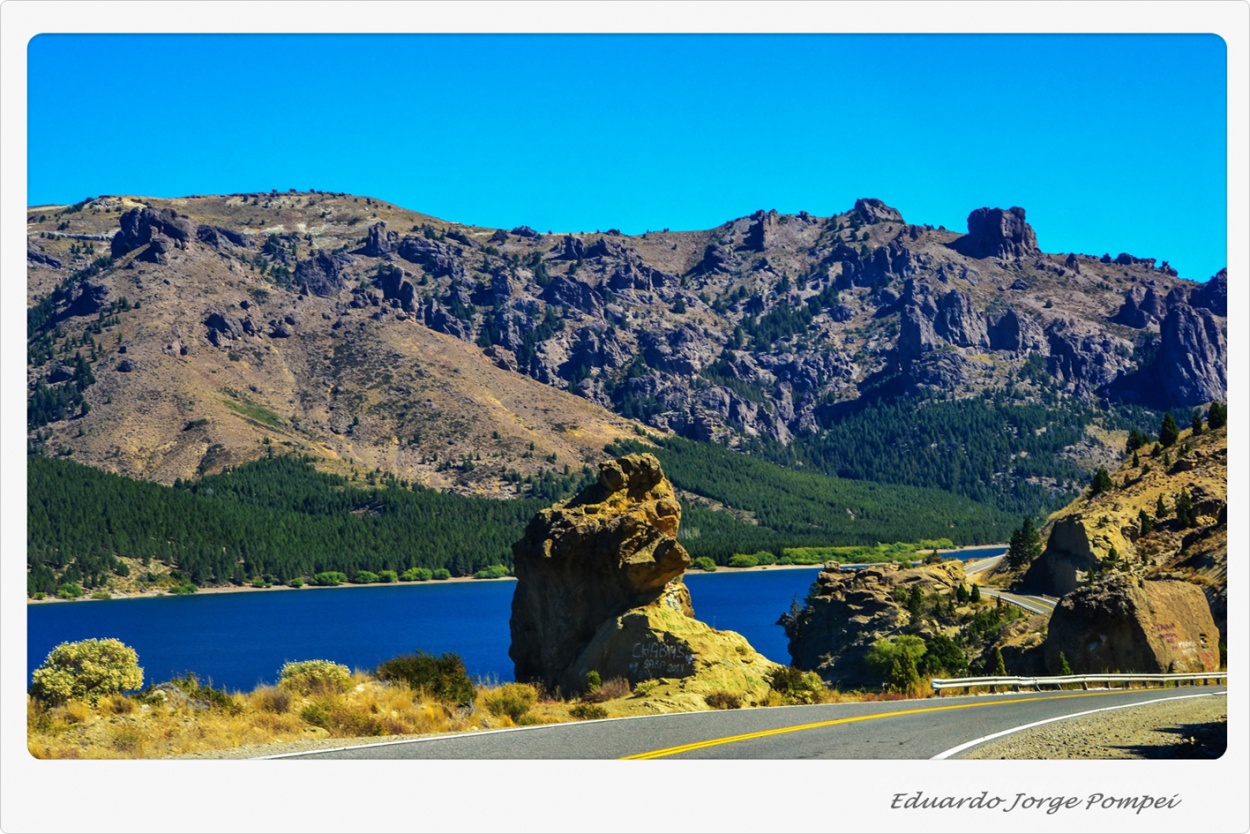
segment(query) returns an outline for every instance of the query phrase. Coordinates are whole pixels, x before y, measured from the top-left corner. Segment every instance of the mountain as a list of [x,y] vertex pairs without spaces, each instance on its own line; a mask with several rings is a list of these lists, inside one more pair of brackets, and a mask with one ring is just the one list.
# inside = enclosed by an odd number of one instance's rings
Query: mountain
[[323,192],[271,192],[171,199],[108,197],[28,210],[29,431],[32,449],[167,485],[263,456],[272,448],[310,456],[332,472],[379,471],[437,489],[492,496],[520,495],[524,479],[577,477],[582,466],[600,461],[604,445],[649,432],[707,441],[832,475],[944,489],[1016,513],[1060,505],[1097,465],[1113,464],[1127,429],[1157,420],[1158,411],[1222,400],[1226,383],[1227,274],[1196,284],[1149,257],[1044,253],[1021,208],[974,210],[965,233],[906,223],[898,210],[870,198],[833,217],[760,211],[705,231],[559,233],[481,228],[443,221],[367,197]]

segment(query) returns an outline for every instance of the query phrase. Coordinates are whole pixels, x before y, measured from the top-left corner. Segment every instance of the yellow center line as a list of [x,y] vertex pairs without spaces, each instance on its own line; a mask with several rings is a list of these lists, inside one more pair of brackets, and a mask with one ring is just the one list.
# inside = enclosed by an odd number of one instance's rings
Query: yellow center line
[[982,703],[962,704],[937,707],[929,707],[843,718],[779,728],[708,740],[621,757],[621,760],[634,760],[655,759],[722,745],[772,736],[870,720],[944,711],[1062,699],[1092,697],[1114,694],[1122,694],[1125,690],[1032,697]]

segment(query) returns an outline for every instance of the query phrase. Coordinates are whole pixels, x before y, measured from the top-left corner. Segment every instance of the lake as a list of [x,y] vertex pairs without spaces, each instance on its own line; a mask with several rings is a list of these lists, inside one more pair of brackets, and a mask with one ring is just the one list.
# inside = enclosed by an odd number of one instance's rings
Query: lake
[[[430,582],[379,586],[267,591],[28,605],[28,670],[38,668],[57,643],[94,638],[115,637],[136,650],[148,684],[190,672],[228,690],[249,690],[262,683],[275,683],[280,666],[291,660],[329,659],[354,668],[369,669],[398,654],[419,650],[435,654],[452,651],[463,658],[470,676],[493,683],[512,680],[509,621],[514,581],[501,580],[454,583]],[[740,632],[762,655],[788,665],[787,639],[777,621],[796,597],[802,601],[820,568],[692,573],[685,575],[697,617],[715,627]],[[960,558],[975,558],[973,552],[963,552]]]

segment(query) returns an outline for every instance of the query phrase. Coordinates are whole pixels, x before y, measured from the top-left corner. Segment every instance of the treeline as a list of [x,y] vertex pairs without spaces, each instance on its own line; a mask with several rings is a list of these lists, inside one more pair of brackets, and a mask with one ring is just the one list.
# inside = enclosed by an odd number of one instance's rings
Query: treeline
[[119,555],[169,565],[175,580],[194,584],[245,583],[257,578],[280,583],[337,570],[353,578],[358,572],[404,571],[411,568],[444,569],[457,576],[468,576],[495,565],[512,566],[510,544],[519,538],[525,524],[546,502],[531,500],[502,501],[444,494],[413,485],[405,488],[392,481],[376,490],[352,486],[345,478],[316,471],[307,461],[291,457],[264,459],[175,488],[122,477],[61,459],[28,457],[28,593],[54,593],[60,585],[73,582],[89,589],[103,585],[109,574],[129,572]]
[[750,452],[788,467],[800,466],[838,477],[944,490],[1017,516],[1038,515],[1065,505],[1087,483],[1091,473],[1063,452],[1086,437],[1086,426],[1097,420],[1109,429],[1156,422],[1158,416],[1140,409],[1122,409],[1125,413],[1095,411],[1073,401],[1048,404],[1013,403],[997,396],[981,399],[924,402],[910,398],[871,404],[859,411],[827,420],[825,430],[817,435],[799,435],[789,447],[759,441]]
[[658,456],[666,475],[678,489],[701,495],[748,514],[757,524],[736,520],[730,514],[684,505],[683,542],[692,555],[708,555],[724,565],[732,554],[769,550],[780,555],[784,547],[875,544],[879,542],[908,541],[945,537],[960,545],[1006,540],[1016,519],[992,507],[940,490],[835,478],[816,473],[796,471],[715,445],[676,438],[659,439],[659,449],[631,441],[608,447],[614,454],[649,451]]

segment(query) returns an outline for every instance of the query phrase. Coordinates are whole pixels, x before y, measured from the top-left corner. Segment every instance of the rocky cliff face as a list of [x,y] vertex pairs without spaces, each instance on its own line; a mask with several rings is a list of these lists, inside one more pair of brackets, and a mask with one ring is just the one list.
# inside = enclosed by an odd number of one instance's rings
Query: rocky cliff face
[[513,546],[517,583],[512,606],[510,651],[519,681],[541,681],[547,688],[578,693],[592,669],[604,679],[622,677],[634,683],[650,679],[678,679],[681,689],[726,688],[758,701],[768,695],[767,671],[776,665],[756,653],[739,634],[717,631],[694,619],[689,593],[680,579],[691,560],[676,538],[681,515],[680,506],[654,455],[632,455],[601,465],[598,482],[567,502],[542,511],[528,524],[523,539]]
[[1121,576],[1083,587],[1063,597],[1051,617],[1043,651],[1048,672],[1059,674],[1061,651],[1075,674],[1107,672],[1174,673],[1217,671],[1219,667],[1219,634],[1203,591],[1191,583],[1168,580],[1133,582]]
[[[978,208],[969,215],[967,234],[906,222],[899,210],[869,198],[832,217],[760,211],[701,232],[540,234],[521,226],[509,232],[448,223],[369,199],[338,194],[270,192],[164,201],[106,197],[31,220],[29,265],[30,304],[53,308],[35,342],[59,331],[80,343],[98,311],[74,305],[88,283],[117,305],[132,349],[139,355],[173,345],[189,369],[147,357],[124,379],[100,366],[83,423],[53,425],[48,442],[124,472],[157,472],[164,481],[195,474],[186,437],[175,430],[143,442],[123,437],[131,405],[167,397],[193,420],[195,406],[221,398],[201,390],[168,391],[192,377],[240,392],[301,430],[289,441],[312,453],[328,442],[336,454],[428,483],[441,483],[447,450],[414,425],[419,385],[396,379],[424,360],[414,346],[432,333],[450,336],[487,363],[534,382],[665,431],[742,446],[759,438],[783,443],[831,427],[835,416],[886,396],[965,398],[990,393],[1032,403],[1056,394],[1100,409],[1108,399],[1130,399],[1158,406],[1196,405],[1221,396],[1226,380],[1226,276],[1202,285],[1180,279],[1148,258],[1046,254],[1021,209]],[[356,449],[341,448],[338,414],[351,398],[372,409],[355,431]],[[201,322],[218,311],[254,326],[231,338]],[[30,383],[48,376],[51,344],[31,350]],[[497,463],[485,462],[500,492],[507,469],[527,466],[504,450]],[[81,247],[92,240],[110,244],[112,262],[95,264]],[[256,445],[215,437],[237,459],[259,454]],[[332,378],[349,355],[359,361],[345,378]],[[403,452],[410,437],[418,453],[391,455],[392,437]]]
[[[914,585],[926,595],[938,594],[948,596],[965,581],[963,565],[958,560],[902,570],[896,565],[851,570],[827,569],[820,573],[803,608],[784,615],[780,620],[788,636],[792,665],[800,669],[817,671],[829,685],[846,689],[875,688],[882,684],[880,673],[870,668],[865,660],[873,642],[901,631],[913,621],[903,602]],[[935,632],[929,631],[919,636],[931,636]]]

